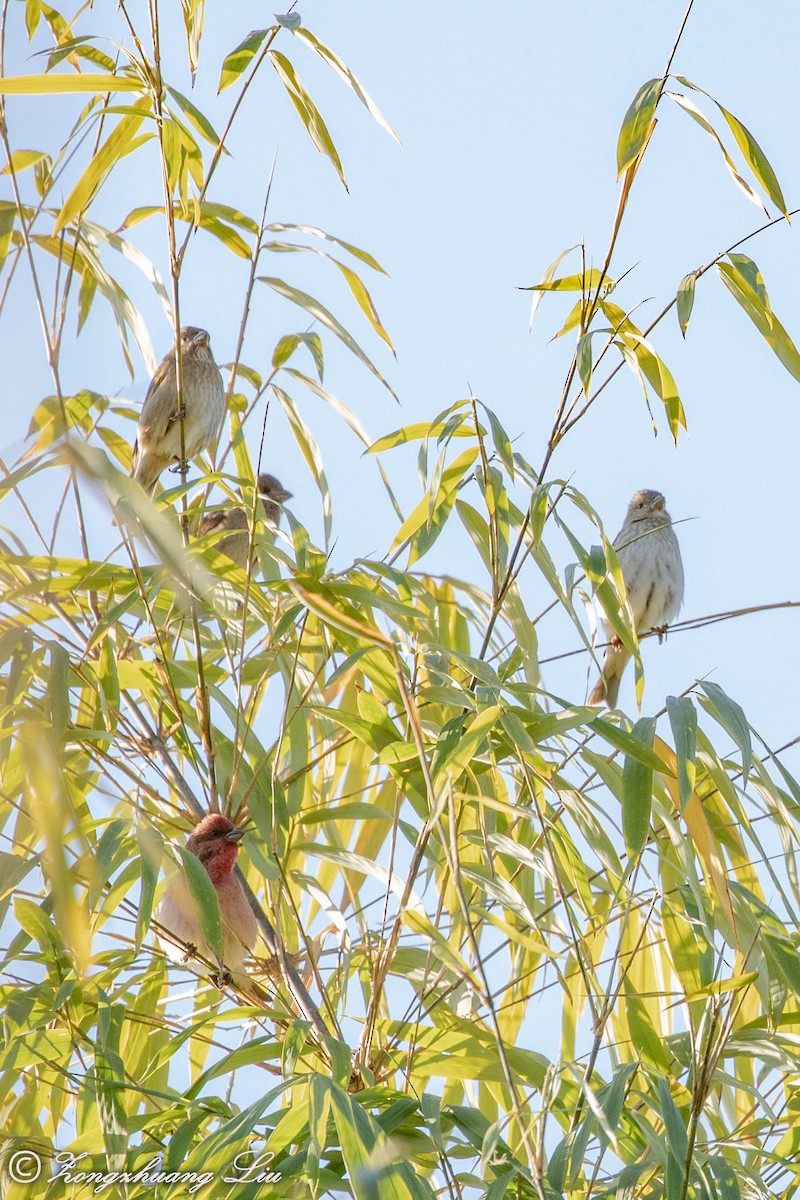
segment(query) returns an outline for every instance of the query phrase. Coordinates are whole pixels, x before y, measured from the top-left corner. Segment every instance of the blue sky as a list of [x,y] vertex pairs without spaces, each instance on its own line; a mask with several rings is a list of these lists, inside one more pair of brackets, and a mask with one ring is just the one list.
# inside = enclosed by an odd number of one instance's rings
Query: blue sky
[[[370,250],[390,273],[370,286],[398,353],[396,362],[371,337],[333,270],[307,256],[274,256],[263,273],[280,274],[320,296],[367,346],[400,398],[400,409],[359,363],[327,341],[326,386],[356,411],[373,437],[436,413],[472,391],[497,413],[527,460],[539,465],[572,348],[567,339],[548,344],[567,312],[567,301],[546,297],[529,334],[530,286],[562,249],[584,240],[589,263],[602,263],[617,199],[615,145],[623,114],[640,84],[661,73],[685,4],[646,0],[608,5],[572,2],[489,5],[354,2],[337,6],[311,0],[298,8],[305,24],[340,54],[375,98],[404,143],[401,150],[368,116],[342,84],[287,33],[281,42],[326,118],[348,174],[349,195],[304,135],[274,73],[268,70],[248,98],[212,195],[258,216],[272,156],[278,151],[271,211],[274,220],[313,224]],[[679,530],[687,577],[684,617],[800,596],[795,471],[800,391],[712,272],[701,282],[685,344],[672,314],[652,337],[680,386],[690,430],[675,449],[660,413],[655,440],[637,382],[624,371],[557,452],[548,475],[572,480],[617,532],[632,491],[644,486],[662,489]],[[638,312],[644,325],[673,294],[681,277],[759,225],[764,217],[735,187],[710,139],[673,105],[664,105],[617,247],[612,275],[634,268],[619,293],[621,304],[649,300]],[[800,98],[795,59],[800,15],[792,6],[697,0],[673,68],[722,101],[753,131],[773,163],[790,207],[800,199],[800,166],[789,124]],[[796,614],[788,610],[676,635],[645,650],[647,711],[706,674],[742,703],[752,722],[776,745],[795,736]],[[386,550],[395,525],[374,467],[338,419],[304,396],[303,411],[321,445],[334,500],[334,565]],[[0,327],[0,352],[7,365],[3,454],[15,458],[34,406],[51,388],[29,287],[20,275]],[[183,320],[208,327],[219,361],[232,356],[246,267],[200,235],[192,243],[182,290]],[[109,319],[99,304],[82,334],[63,353],[66,382],[141,402],[149,376],[140,361],[131,384]],[[270,23],[272,13],[242,2],[232,11],[210,4],[194,100],[222,128],[232,92],[214,98],[221,60],[249,29]],[[745,246],[762,270],[775,311],[799,341],[795,230],[780,226]],[[268,418],[266,463],[294,493],[292,509],[321,540],[320,500],[275,404]],[[114,228],[132,207],[161,199],[155,155],[148,150],[116,172],[90,215]],[[68,128],[79,104],[63,98],[9,103],[9,133],[16,148],[52,148]],[[264,290],[258,292],[245,359],[263,368],[279,335],[306,322]],[[464,539],[452,537],[430,557],[430,569],[478,579],[480,566]],[[179,89],[190,92],[178,5],[163,18],[168,72]],[[170,343],[169,327],[147,284],[126,272],[160,358]],[[546,685],[578,703],[589,681],[582,660],[570,659],[547,672]],[[421,493],[410,453],[395,453],[384,462],[407,512]],[[574,647],[575,633],[556,616],[539,628],[542,657]],[[7,74],[37,69],[16,17],[9,30]],[[167,275],[166,241],[156,220],[132,236]],[[531,612],[550,599],[530,571],[522,585]],[[87,30],[104,21],[110,36],[120,36],[110,6],[86,15]],[[633,680],[625,679],[621,703],[633,709]],[[721,132],[723,119],[703,100],[703,109]],[[98,509],[98,542],[110,533]]]

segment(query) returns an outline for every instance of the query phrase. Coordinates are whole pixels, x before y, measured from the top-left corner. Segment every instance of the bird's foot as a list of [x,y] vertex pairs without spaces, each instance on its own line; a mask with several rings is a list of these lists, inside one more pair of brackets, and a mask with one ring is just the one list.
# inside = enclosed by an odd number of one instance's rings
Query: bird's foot
[[219,969],[216,975],[212,977],[214,985],[221,990],[222,990],[231,984],[233,980],[233,975],[229,968],[221,963]]
[[660,626],[653,626],[651,632],[655,633],[657,636],[659,644],[661,644],[667,635],[669,626],[666,623]]
[[178,461],[169,469],[171,473],[179,474],[182,478],[185,477],[189,469],[189,464],[184,460]]
[[192,942],[187,942],[181,961],[185,964],[189,962],[197,956],[198,951],[196,946]]
[[612,636],[610,641],[610,645],[613,649],[618,650],[623,650],[623,643],[620,637],[616,634]]

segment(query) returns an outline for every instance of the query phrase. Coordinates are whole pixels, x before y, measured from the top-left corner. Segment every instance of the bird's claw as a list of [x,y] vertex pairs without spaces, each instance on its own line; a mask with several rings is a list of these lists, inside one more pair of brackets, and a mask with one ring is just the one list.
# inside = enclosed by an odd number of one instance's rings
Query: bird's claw
[[176,462],[175,465],[170,468],[171,473],[179,474],[184,478],[188,472],[189,464],[185,460]]
[[661,644],[667,635],[669,627],[667,623],[660,626],[653,626],[651,632],[655,633],[657,636],[659,644]]
[[233,982],[233,975],[229,968],[221,963],[218,972],[213,978],[214,985],[220,990],[222,990]]
[[197,956],[198,951],[196,946],[192,942],[187,942],[185,948],[181,961],[185,964],[189,962]]
[[616,634],[612,636],[610,643],[611,647],[616,650],[623,650],[623,644],[622,639]]

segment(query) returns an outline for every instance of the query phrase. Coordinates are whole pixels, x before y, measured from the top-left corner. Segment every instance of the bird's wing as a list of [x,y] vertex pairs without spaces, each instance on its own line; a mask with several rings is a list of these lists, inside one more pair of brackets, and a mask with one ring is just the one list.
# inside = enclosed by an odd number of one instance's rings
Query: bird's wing
[[177,419],[178,414],[176,390],[174,382],[175,374],[174,358],[169,354],[158,366],[151,380],[142,408],[139,426],[146,429],[150,440],[159,440],[163,438]]
[[203,518],[198,529],[198,536],[203,536],[212,533],[225,523],[226,514],[225,510],[220,510],[209,512]]

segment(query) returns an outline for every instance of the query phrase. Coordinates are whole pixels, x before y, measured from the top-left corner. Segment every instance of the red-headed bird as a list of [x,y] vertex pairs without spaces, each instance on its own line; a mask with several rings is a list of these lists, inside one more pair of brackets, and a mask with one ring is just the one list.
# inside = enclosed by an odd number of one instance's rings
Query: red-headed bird
[[[216,890],[219,905],[223,938],[223,963],[233,973],[243,971],[245,954],[253,951],[258,933],[258,927],[254,913],[233,870],[238,852],[238,842],[244,833],[222,814],[212,813],[201,820],[187,841],[187,847],[203,864]],[[216,955],[204,936],[195,912],[183,873],[177,871],[170,880],[160,906],[157,919],[165,929],[211,962],[215,961]],[[161,939],[165,952],[174,962],[186,962],[192,955],[166,939]]]

